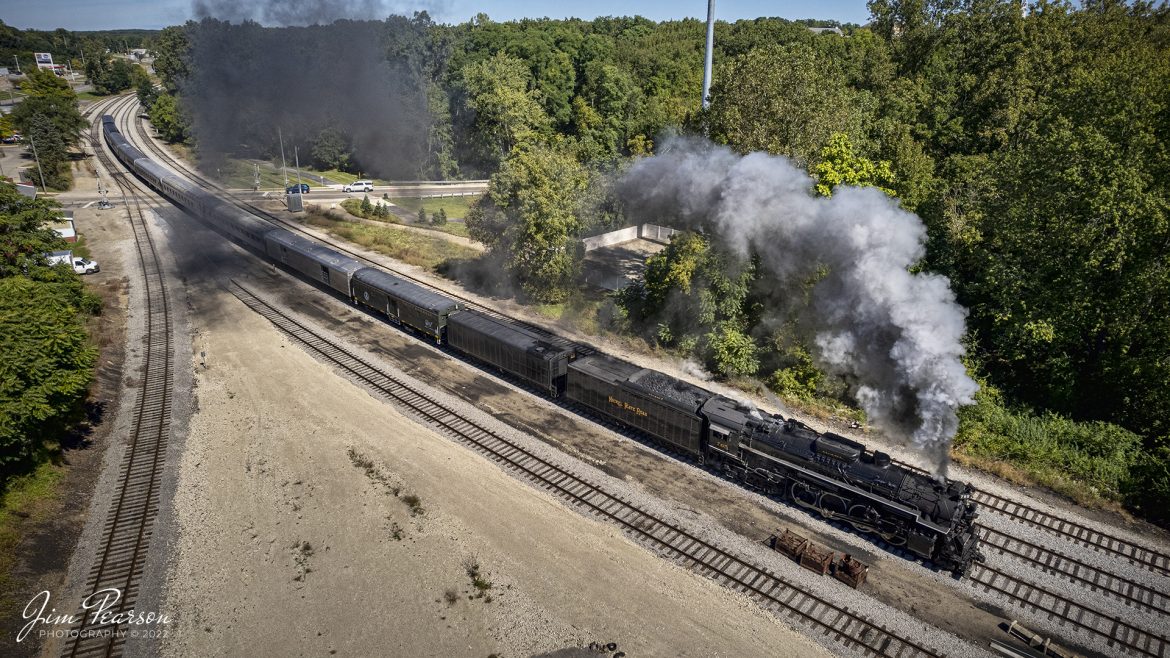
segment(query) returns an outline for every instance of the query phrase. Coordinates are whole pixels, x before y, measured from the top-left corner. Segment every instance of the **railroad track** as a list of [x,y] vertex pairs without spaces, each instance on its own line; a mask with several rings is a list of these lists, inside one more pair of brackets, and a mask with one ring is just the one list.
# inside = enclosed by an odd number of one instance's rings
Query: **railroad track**
[[233,281],[232,293],[246,305],[317,356],[427,424],[564,501],[618,526],[629,536],[725,586],[752,597],[768,609],[865,656],[911,658],[940,655],[935,651],[900,636],[869,620],[814,593],[802,590],[782,577],[650,513],[529,450],[448,409],[402,379],[389,374],[344,349]]
[[976,490],[972,498],[986,509],[1082,545],[1124,560],[1147,570],[1164,575],[1170,575],[1170,556],[1111,535],[1076,522],[982,490]]
[[[132,610],[135,605],[158,506],[160,480],[170,428],[171,392],[173,376],[170,304],[164,274],[138,198],[113,161],[101,148],[100,121],[91,130],[91,144],[125,199],[129,213],[145,290],[145,320],[146,326],[141,388],[136,402],[132,432],[119,473],[118,488],[103,529],[100,547],[86,582],[87,593],[113,588],[119,589],[120,597],[107,611],[114,615]],[[63,656],[120,656],[125,640],[125,624],[95,624],[90,615],[83,615],[62,651]]]
[[401,270],[375,261],[338,242],[308,232],[298,223],[289,221],[252,204],[250,200],[232,193],[185,163],[181,162],[156,144],[146,132],[141,121],[130,120],[140,139],[138,143],[158,158],[208,190],[213,191],[239,208],[278,226],[302,235],[362,262],[377,268],[389,271],[401,278],[409,280],[425,288],[462,302],[467,306],[509,325],[519,327],[535,333],[548,342],[562,348],[574,348],[582,357],[599,351],[593,346],[570,340],[540,326],[511,317],[481,304],[470,298],[445,290],[437,290],[429,283]]
[[1170,614],[1170,594],[1129,579],[1108,573],[1073,557],[1067,556],[1050,549],[986,526],[978,526],[977,531],[984,547],[1006,555],[1016,557],[1044,571],[1051,573],[1092,591],[1100,592],[1109,597],[1117,599],[1132,607],[1142,608],[1163,615]]
[[968,577],[973,585],[1006,597],[1015,604],[1041,617],[1045,617],[1061,625],[1071,625],[1103,640],[1112,649],[1123,651],[1126,655],[1164,658],[1167,654],[1167,638],[1139,628],[1112,615],[1100,612],[1074,600],[1035,584],[1028,583],[984,563],[975,563],[968,572]]

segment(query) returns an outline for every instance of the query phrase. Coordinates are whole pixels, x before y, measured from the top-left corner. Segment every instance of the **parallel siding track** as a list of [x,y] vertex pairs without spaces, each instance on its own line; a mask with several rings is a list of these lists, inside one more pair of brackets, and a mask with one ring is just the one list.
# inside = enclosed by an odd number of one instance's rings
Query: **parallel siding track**
[[306,348],[312,354],[329,363],[430,426],[455,439],[553,495],[596,516],[616,524],[630,536],[723,585],[754,598],[769,610],[786,616],[798,624],[866,656],[909,658],[937,656],[936,652],[897,635],[875,623],[812,592],[804,591],[783,578],[652,514],[486,428],[445,408],[406,382],[387,373],[351,353],[234,282],[233,294],[249,307]]
[[1170,595],[1147,585],[1109,573],[1080,560],[986,526],[977,526],[983,547],[1030,563],[1038,569],[1055,575],[1092,591],[1096,591],[1121,601],[1130,606],[1145,609],[1160,615],[1170,615]]
[[1131,563],[1150,571],[1164,575],[1170,575],[1170,556],[1075,522],[982,490],[977,490],[972,498],[986,509],[1020,522]]
[[1028,583],[986,564],[977,563],[967,572],[972,584],[1006,597],[1019,606],[1061,625],[1071,625],[1105,641],[1109,647],[1129,655],[1162,658],[1167,656],[1167,638],[1144,630],[1112,615],[1102,613],[1059,593],[1054,592],[1036,584]]
[[[101,547],[86,582],[86,594],[109,588],[117,588],[122,596],[108,611],[112,616],[134,609],[158,506],[160,480],[170,429],[173,374],[172,353],[172,322],[165,276],[138,197],[118,171],[118,166],[102,149],[99,121],[91,133],[91,145],[121,191],[127,204],[145,290],[145,340],[141,387],[135,409],[133,429],[120,471],[117,491],[101,536]],[[120,656],[124,645],[126,625],[93,623],[92,615],[84,615],[61,652],[63,656]]]

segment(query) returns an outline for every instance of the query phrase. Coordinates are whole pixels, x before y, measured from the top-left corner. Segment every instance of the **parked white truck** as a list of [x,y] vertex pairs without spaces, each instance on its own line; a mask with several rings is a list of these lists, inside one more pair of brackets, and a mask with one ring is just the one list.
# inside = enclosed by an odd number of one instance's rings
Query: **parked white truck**
[[100,268],[98,262],[75,256],[71,251],[55,251],[46,255],[50,265],[63,264],[70,265],[76,273],[83,275],[99,272]]

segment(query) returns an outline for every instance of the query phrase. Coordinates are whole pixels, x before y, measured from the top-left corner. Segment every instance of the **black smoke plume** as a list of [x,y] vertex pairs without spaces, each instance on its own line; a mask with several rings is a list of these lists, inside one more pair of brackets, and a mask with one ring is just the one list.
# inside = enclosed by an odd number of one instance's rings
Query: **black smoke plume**
[[[386,178],[416,178],[427,155],[427,135],[431,124],[423,76],[415,52],[430,21],[392,16],[383,21],[337,20],[329,24],[304,27],[264,27],[250,19],[256,17],[283,23],[300,17],[302,23],[330,20],[348,11],[369,12],[378,2],[312,2],[262,4],[202,2],[195,6],[204,13],[202,21],[187,24],[191,45],[188,77],[180,88],[202,158],[213,160],[222,155],[279,158],[281,134],[289,166],[293,164],[294,144],[304,165],[323,132],[335,133],[361,173]],[[245,22],[236,24],[207,15],[211,10]]]
[[[925,463],[940,475],[945,473],[950,442],[958,428],[957,407],[972,403],[978,385],[968,376],[962,363],[965,310],[958,305],[945,277],[910,270],[924,255],[925,228],[920,219],[874,188],[838,187],[830,199],[810,194],[815,181],[785,158],[756,152],[745,156],[697,139],[677,138],[667,142],[658,155],[637,162],[625,176],[622,187],[629,209],[637,219],[700,230],[742,257],[758,254],[765,275],[776,282],[768,313],[772,322],[795,320],[814,349],[818,366],[849,381],[856,397],[876,427],[919,448]],[[803,290],[809,281],[816,281],[806,304]]]

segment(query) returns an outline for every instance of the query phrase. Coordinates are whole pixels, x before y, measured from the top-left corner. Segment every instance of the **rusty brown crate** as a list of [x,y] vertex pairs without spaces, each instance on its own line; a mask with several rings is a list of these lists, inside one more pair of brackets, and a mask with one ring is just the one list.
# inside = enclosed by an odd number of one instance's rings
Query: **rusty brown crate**
[[838,561],[835,566],[834,575],[837,579],[847,584],[856,589],[866,580],[868,570],[868,566],[852,558],[850,555],[846,554],[843,559]]
[[822,575],[828,574],[833,561],[834,553],[813,543],[809,542],[806,546],[800,558],[800,565]]
[[773,537],[771,543],[773,549],[799,561],[802,555],[809,543],[807,539],[792,532],[786,528],[781,535]]

